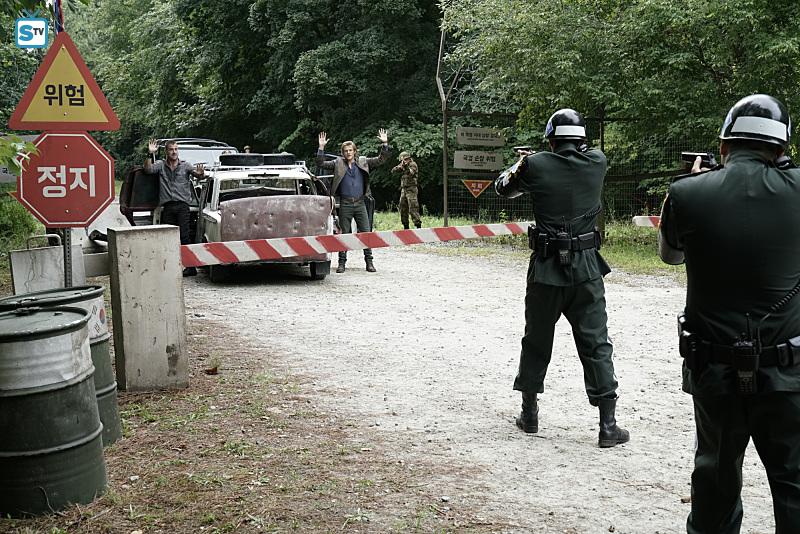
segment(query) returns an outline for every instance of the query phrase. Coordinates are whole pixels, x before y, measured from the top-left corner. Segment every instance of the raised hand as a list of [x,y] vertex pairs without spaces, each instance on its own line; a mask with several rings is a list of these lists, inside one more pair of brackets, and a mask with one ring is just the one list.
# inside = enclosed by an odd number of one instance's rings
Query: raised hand
[[148,149],[149,153],[156,153],[158,149],[157,141],[154,139],[150,139],[148,142]]
[[383,144],[387,144],[388,142],[388,133],[386,129],[381,128],[378,132],[378,137]]
[[324,131],[319,133],[318,138],[318,142],[319,148],[320,150],[324,150],[328,140],[326,132],[325,133]]
[[197,163],[195,167],[195,175],[199,177],[205,176],[204,175],[204,164],[202,163]]

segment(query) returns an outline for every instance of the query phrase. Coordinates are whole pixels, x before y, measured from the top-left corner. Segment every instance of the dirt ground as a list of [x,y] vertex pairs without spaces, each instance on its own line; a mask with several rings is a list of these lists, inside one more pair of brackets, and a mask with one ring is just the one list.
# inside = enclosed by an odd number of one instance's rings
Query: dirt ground
[[[523,435],[513,424],[520,398],[512,389],[523,325],[525,258],[518,253],[462,254],[457,247],[417,247],[375,250],[377,273],[366,273],[360,254],[351,254],[348,271],[314,283],[292,269],[242,269],[229,283],[212,285],[205,275],[184,279],[191,375],[188,390],[142,394],[119,392],[124,438],[106,450],[109,490],[94,502],[36,519],[0,519],[0,532],[62,534],[76,532],[146,533],[297,532],[483,532],[585,534],[603,533],[660,534],[685,532],[694,437],[690,397],[681,392],[674,319],[683,302],[684,289],[670,279],[613,273],[606,278],[609,317],[621,398],[617,411],[619,422],[631,431],[631,442],[608,450],[597,448],[597,411],[588,404],[568,323],[559,322],[545,394],[541,395],[539,434]],[[769,490],[759,459],[751,447],[745,459],[744,533],[763,534],[774,531]]]
[[[516,253],[487,256],[441,255],[423,247],[376,250],[377,274],[365,272],[360,254],[351,253],[347,272],[316,283],[285,275],[266,275],[260,270],[244,271],[235,282],[215,286],[202,276],[186,282],[187,313],[192,327],[210,320],[222,325],[254,351],[269,350],[286,368],[286,373],[310,376],[311,396],[326,410],[377,432],[385,442],[387,456],[406,462],[422,461],[433,465],[424,482],[447,504],[467,506],[504,532],[663,534],[685,532],[694,442],[691,397],[680,391],[680,360],[676,350],[675,316],[684,303],[684,289],[670,279],[613,273],[606,278],[609,321],[621,397],[617,409],[618,422],[631,431],[631,443],[611,449],[597,448],[597,413],[587,400],[568,322],[559,321],[545,393],[540,396],[540,429],[537,435],[523,435],[513,424],[520,397],[510,389],[516,370],[523,320],[523,301],[526,261]],[[774,531],[769,490],[759,459],[751,445],[746,456],[743,495],[745,514],[742,532],[754,534]]]

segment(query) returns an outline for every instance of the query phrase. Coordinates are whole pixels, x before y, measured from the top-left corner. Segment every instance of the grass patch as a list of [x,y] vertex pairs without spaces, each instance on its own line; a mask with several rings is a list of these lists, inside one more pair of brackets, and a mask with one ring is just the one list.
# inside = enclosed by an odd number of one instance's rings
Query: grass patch
[[606,238],[602,251],[603,256],[612,267],[632,274],[657,275],[664,275],[672,277],[680,281],[685,281],[685,267],[681,265],[676,266],[663,263],[658,255],[657,230],[653,228],[639,227],[619,221],[606,223]]

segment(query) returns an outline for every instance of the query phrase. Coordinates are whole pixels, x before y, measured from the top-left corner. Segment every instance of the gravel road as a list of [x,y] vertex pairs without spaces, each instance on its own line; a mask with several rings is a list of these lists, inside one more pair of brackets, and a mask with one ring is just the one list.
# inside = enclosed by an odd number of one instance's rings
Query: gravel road
[[[365,273],[361,253],[351,254],[347,272],[316,283],[284,270],[247,269],[228,284],[213,285],[203,276],[185,280],[188,323],[210,319],[224,324],[259,350],[269,351],[291,372],[311,376],[319,395],[315,402],[378,432],[396,447],[392,453],[399,460],[423,457],[443,467],[440,473],[430,472],[430,484],[441,486],[442,502],[469,505],[506,532],[663,534],[684,532],[690,505],[681,500],[689,497],[694,441],[691,398],[680,391],[680,359],[677,355],[675,317],[684,302],[684,288],[668,278],[637,276],[616,272],[606,278],[609,321],[621,397],[617,407],[618,422],[632,433],[630,443],[610,449],[597,448],[597,410],[588,404],[569,325],[564,318],[557,325],[553,359],[540,403],[540,433],[524,435],[512,423],[519,409],[519,394],[511,390],[524,323],[523,311],[526,259],[505,252],[492,255],[441,254],[426,246],[375,250],[377,273]],[[764,534],[774,531],[770,493],[760,461],[751,445],[745,459],[743,533]],[[451,466],[466,467],[475,475],[467,481],[447,475]]]

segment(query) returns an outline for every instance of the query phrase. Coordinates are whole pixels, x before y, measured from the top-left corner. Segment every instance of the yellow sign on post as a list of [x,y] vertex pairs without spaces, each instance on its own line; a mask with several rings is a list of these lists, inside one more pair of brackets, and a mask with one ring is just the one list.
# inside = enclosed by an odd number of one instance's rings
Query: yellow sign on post
[[66,32],[60,32],[57,36],[11,117],[8,126],[13,129],[60,131],[91,130],[117,130],[120,126],[119,120],[89,70],[71,39]]

